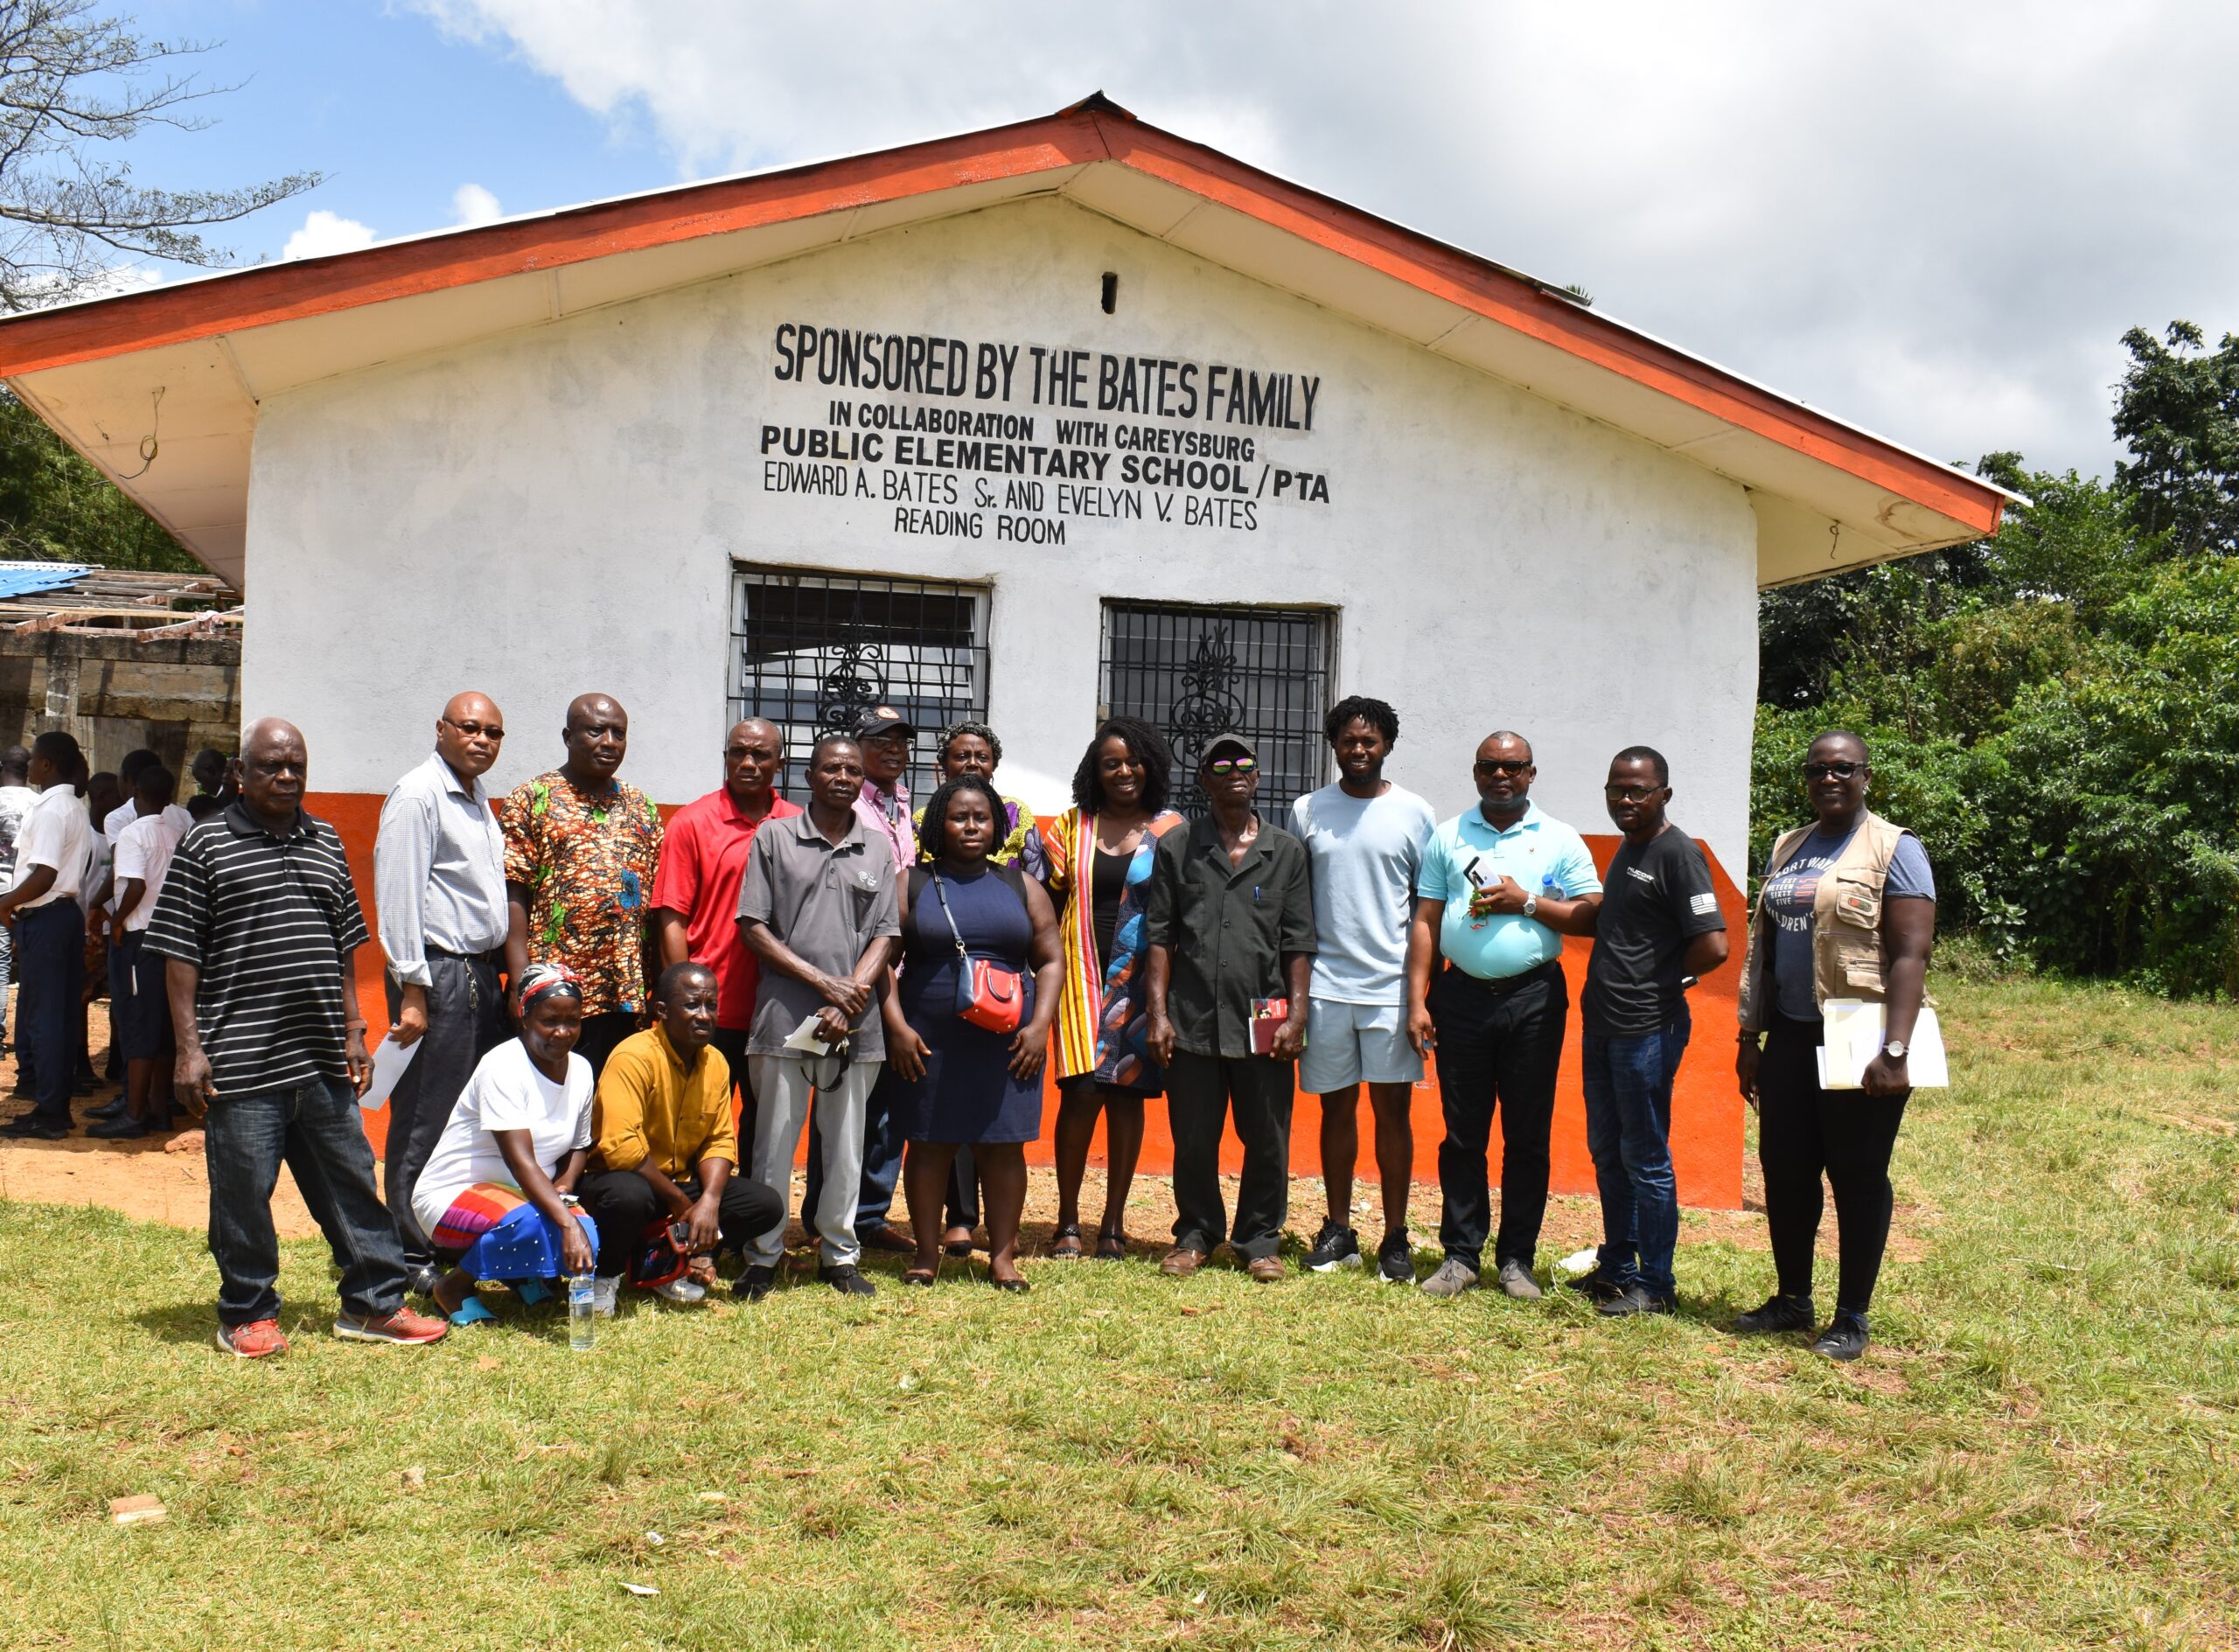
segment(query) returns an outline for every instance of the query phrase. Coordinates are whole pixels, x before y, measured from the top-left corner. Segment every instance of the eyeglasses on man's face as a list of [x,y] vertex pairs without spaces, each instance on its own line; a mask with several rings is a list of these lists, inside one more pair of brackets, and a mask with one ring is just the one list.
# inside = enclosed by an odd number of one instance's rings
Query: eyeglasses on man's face
[[505,736],[505,729],[499,724],[456,720],[444,717],[439,720],[469,739],[484,735],[493,742],[501,742]]
[[1656,796],[1662,788],[1654,786],[1607,784],[1604,789],[1606,800],[1636,805]]
[[1247,774],[1256,771],[1259,764],[1255,757],[1240,756],[1232,758],[1218,758],[1211,760],[1207,766],[1210,772],[1216,775],[1224,775],[1232,773]]
[[1807,762],[1802,765],[1801,773],[1807,781],[1828,778],[1848,779],[1864,771],[1869,766],[1861,761],[1828,761],[1824,762]]
[[1482,776],[1501,774],[1511,776],[1520,775],[1531,767],[1531,759],[1493,759],[1476,761],[1473,765],[1474,773]]

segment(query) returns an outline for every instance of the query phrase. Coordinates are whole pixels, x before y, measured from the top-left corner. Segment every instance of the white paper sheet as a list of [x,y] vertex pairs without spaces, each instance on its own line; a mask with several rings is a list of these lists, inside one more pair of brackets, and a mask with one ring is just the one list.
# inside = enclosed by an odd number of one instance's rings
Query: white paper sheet
[[359,1102],[361,1108],[371,1112],[386,1105],[398,1082],[418,1052],[420,1040],[405,1046],[397,1045],[393,1035],[386,1035],[373,1053],[373,1075],[370,1085]]
[[[1839,1090],[1861,1088],[1864,1070],[1885,1042],[1886,1007],[1881,1002],[1830,998],[1822,1004],[1825,1041],[1817,1053],[1821,1087]],[[1908,1075],[1914,1088],[1949,1086],[1948,1061],[1936,1011],[1924,1006],[1919,1012],[1907,1052]]]

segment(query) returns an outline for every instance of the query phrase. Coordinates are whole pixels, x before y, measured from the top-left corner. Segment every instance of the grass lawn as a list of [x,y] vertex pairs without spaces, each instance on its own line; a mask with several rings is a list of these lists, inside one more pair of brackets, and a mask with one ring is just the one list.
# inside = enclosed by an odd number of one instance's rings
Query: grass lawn
[[[252,1366],[211,1348],[213,1272],[198,1236],[106,1215],[0,1203],[0,1648],[327,1647],[1238,1646],[2204,1647],[2239,1645],[2239,1009],[2168,1006],[2116,991],[1939,979],[1962,1082],[1917,1099],[1897,1155],[1901,1256],[1885,1272],[1868,1359],[1836,1369],[1793,1342],[1742,1342],[1720,1327],[1769,1289],[1769,1258],[1720,1243],[1682,1248],[1679,1318],[1611,1327],[1573,1301],[1518,1305],[1482,1292],[1443,1306],[1347,1274],[1259,1288],[1224,1266],[1176,1286],[1148,1265],[1035,1264],[1022,1300],[963,1282],[855,1305],[809,1283],[758,1306],[634,1312],[577,1356],[549,1308],[421,1352],[345,1346],[320,1334],[335,1305],[319,1244],[289,1247],[286,1359]],[[157,1494],[169,1522],[118,1530],[108,1498]]]

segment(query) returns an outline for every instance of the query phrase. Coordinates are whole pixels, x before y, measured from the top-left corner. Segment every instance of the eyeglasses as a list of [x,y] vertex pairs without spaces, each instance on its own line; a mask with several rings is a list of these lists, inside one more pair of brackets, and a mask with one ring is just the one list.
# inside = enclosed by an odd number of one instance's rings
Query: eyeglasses
[[1661,788],[1610,784],[1604,787],[1605,798],[1611,802],[1638,803],[1655,796]]
[[1247,774],[1256,771],[1259,766],[1257,758],[1244,756],[1233,758],[1222,758],[1211,760],[1207,766],[1210,773],[1217,775],[1232,773]]
[[1479,775],[1503,774],[1511,776],[1519,775],[1533,765],[1529,758],[1521,760],[1479,760],[1473,764],[1473,771]]
[[439,720],[466,737],[485,736],[493,742],[501,742],[505,736],[505,730],[501,725],[456,721],[444,716]]
[[1846,761],[1804,763],[1800,770],[1806,781],[1827,778],[1849,779],[1865,770],[1868,765],[1862,762]]

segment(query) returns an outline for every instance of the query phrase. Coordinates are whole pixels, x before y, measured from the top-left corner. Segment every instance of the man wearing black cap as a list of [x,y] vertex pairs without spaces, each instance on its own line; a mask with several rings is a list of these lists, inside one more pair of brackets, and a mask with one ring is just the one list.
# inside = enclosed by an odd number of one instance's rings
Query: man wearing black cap
[[1210,818],[1164,834],[1156,848],[1146,917],[1147,1034],[1151,1056],[1166,1069],[1177,1217],[1162,1272],[1179,1277],[1193,1273],[1221,1241],[1227,1226],[1219,1180],[1219,1147],[1231,1107],[1245,1155],[1231,1244],[1254,1279],[1274,1283],[1285,1276],[1278,1250],[1287,1211],[1289,1139],[1295,1063],[1304,1041],[1315,935],[1307,850],[1290,833],[1259,817],[1253,806],[1259,779],[1256,748],[1247,737],[1230,732],[1208,743],[1197,777],[1210,805]]

